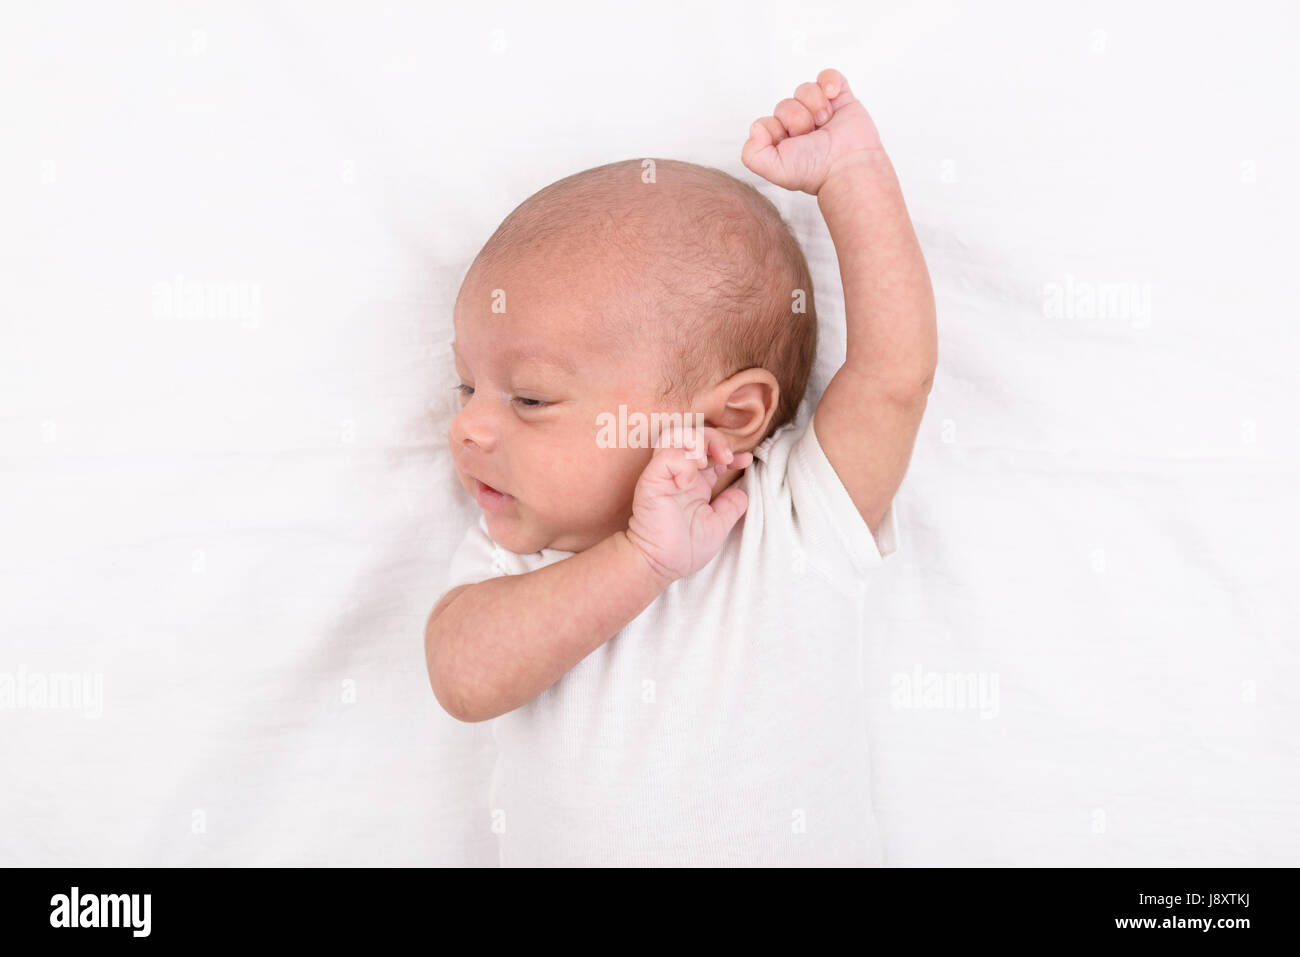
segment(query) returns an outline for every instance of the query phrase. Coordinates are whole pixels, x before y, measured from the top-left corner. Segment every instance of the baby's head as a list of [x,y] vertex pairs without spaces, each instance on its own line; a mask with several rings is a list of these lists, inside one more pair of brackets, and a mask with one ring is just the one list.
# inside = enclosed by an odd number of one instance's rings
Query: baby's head
[[800,247],[773,205],[756,190],[721,171],[675,160],[625,160],[574,174],[533,194],[503,221],[472,264],[456,300],[454,350],[463,406],[450,427],[450,445],[459,479],[482,508],[493,540],[511,551],[528,554],[546,547],[578,552],[628,526],[637,479],[654,452],[633,438],[632,447],[608,447],[608,422],[625,408],[628,422],[676,412],[722,432],[733,451],[748,451],[793,417],[804,393],[817,342],[812,281]]

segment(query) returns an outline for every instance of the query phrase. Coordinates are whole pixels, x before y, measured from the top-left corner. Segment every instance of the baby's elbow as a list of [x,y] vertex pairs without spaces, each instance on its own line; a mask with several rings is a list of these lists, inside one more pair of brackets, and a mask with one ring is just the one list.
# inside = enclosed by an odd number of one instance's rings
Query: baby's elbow
[[458,699],[445,693],[441,694],[435,691],[435,696],[446,713],[452,718],[465,723],[474,723],[482,719],[473,716]]
[[935,375],[937,370],[935,365],[932,363],[926,365],[922,372],[920,383],[918,387],[918,391],[923,401],[930,395],[934,384]]
[[457,671],[449,653],[451,635],[448,630],[455,626],[443,613],[459,593],[464,591],[467,586],[461,586],[443,595],[430,614],[425,626],[424,639],[427,675],[435,698],[446,713],[457,720],[470,721],[472,712],[466,705],[463,683],[457,679]]
[[466,721],[467,710],[452,669],[448,667],[444,654],[446,643],[445,638],[437,620],[437,608],[427,621],[424,638],[427,674],[431,689],[438,703],[448,715],[458,720]]
[[890,391],[893,398],[901,405],[911,407],[918,406],[924,408],[927,403],[934,384],[936,368],[932,363],[922,362],[916,364],[905,374],[897,375]]
[[467,693],[464,683],[448,681],[445,678],[441,681],[434,680],[434,694],[444,711],[453,718],[464,723],[479,723],[497,716],[496,712]]
[[449,716],[458,720],[463,720],[464,708],[459,698],[453,691],[444,674],[431,664],[429,668],[429,676],[431,688],[438,703]]
[[470,723],[483,719],[476,716],[476,710],[467,703],[460,685],[451,678],[446,669],[439,669],[435,662],[429,665],[429,676],[431,688],[438,703],[449,716],[459,721]]
[[431,688],[438,703],[451,718],[467,723],[477,723],[496,717],[501,713],[473,682],[465,680],[456,667],[446,659],[445,652],[447,648],[446,635],[439,636],[437,626],[432,623],[426,632],[426,663]]

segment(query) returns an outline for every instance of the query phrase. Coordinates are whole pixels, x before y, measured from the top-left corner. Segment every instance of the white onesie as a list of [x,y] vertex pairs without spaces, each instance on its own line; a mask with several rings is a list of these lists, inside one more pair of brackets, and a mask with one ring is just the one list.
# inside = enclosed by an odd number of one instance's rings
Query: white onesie
[[[708,566],[670,586],[640,615],[528,704],[491,720],[498,753],[489,790],[490,822],[498,836],[501,866],[877,866],[882,862],[870,796],[862,654],[865,576],[898,548],[893,501],[878,532],[877,543],[827,459],[810,422],[804,431],[787,424],[761,443],[739,484],[749,495],[747,511]],[[448,588],[500,575],[526,573],[572,555],[552,548],[520,556],[494,544],[480,518],[453,556]]]

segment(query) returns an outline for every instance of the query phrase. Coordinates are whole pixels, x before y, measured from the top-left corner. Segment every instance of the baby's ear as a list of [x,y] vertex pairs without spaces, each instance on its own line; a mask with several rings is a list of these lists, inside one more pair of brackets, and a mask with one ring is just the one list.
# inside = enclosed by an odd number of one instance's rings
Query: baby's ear
[[755,447],[767,433],[768,426],[777,409],[780,387],[772,374],[763,368],[752,368],[735,374],[710,389],[704,403],[705,425],[713,427],[727,435],[728,443],[733,451],[748,451]]

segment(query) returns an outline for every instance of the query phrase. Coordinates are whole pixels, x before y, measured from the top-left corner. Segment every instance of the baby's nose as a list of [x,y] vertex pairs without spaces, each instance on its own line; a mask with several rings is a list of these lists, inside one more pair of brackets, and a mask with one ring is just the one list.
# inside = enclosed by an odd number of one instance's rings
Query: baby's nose
[[481,406],[475,405],[472,398],[452,420],[449,436],[452,446],[470,446],[477,447],[488,452],[496,445],[497,431],[490,415],[485,412]]

